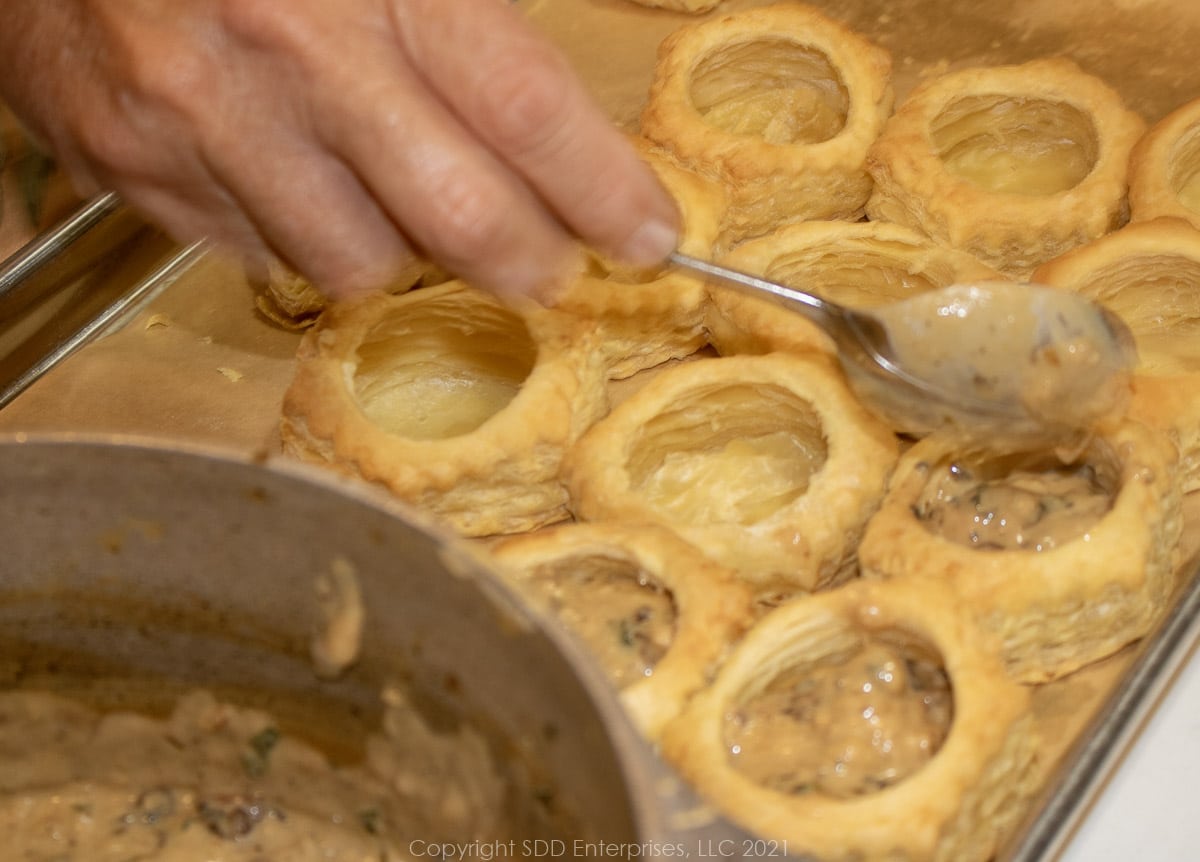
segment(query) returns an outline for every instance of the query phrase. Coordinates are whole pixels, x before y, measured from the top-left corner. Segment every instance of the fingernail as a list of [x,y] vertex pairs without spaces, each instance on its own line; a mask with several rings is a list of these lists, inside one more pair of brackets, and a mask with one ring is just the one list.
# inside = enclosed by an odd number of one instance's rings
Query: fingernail
[[678,242],[678,232],[672,225],[661,221],[649,221],[642,224],[631,236],[617,255],[627,263],[639,267],[649,267],[662,263],[675,248]]

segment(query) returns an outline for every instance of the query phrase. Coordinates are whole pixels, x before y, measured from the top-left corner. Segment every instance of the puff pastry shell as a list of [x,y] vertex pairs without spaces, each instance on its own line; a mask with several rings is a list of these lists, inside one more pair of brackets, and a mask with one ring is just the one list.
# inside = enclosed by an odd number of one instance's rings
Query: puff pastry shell
[[792,2],[745,10],[683,27],[661,43],[655,73],[641,121],[642,134],[669,150],[684,166],[716,179],[732,193],[723,241],[727,244],[767,232],[782,223],[817,218],[856,218],[861,215],[872,185],[865,169],[866,152],[881,130],[893,104],[890,55],[811,7]]
[[636,4],[651,7],[690,13],[700,13],[710,11],[720,4],[723,0],[628,0]]
[[460,281],[395,296],[378,294],[330,307],[301,342],[293,381],[285,395],[281,432],[286,451],[383,485],[402,499],[435,513],[463,535],[476,536],[529,530],[567,517],[566,494],[558,476],[564,451],[605,410],[604,369],[588,333],[565,315],[539,308],[515,312]]
[[1117,313],[1130,328],[1137,342],[1140,363],[1135,376],[1130,415],[1172,432],[1180,446],[1184,493],[1200,488],[1200,400],[1194,396],[1200,389],[1200,232],[1184,220],[1167,217],[1134,223],[1037,268],[1034,280],[1087,295]]
[[897,439],[855,400],[831,360],[819,355],[780,354],[703,358],[666,369],[595,425],[569,453],[565,473],[575,514],[583,520],[645,522],[668,527],[761,590],[813,590],[833,583],[851,573],[854,547],[866,521],[878,504],[897,454]]
[[[745,636],[721,668],[714,683],[695,696],[681,717],[667,726],[662,743],[663,754],[720,810],[758,836],[788,842],[788,853],[828,860],[940,860],[962,862],[991,859],[998,843],[1017,823],[1037,785],[1028,691],[1006,679],[990,644],[957,613],[952,599],[936,585],[855,582],[829,592],[789,602],[767,615]],[[833,660],[871,639],[916,647],[939,661],[952,686],[953,722],[940,748],[918,771],[876,792],[843,798],[813,792],[789,794],[760,785],[732,764],[723,733],[726,716],[787,671]]]
[[927,233],[936,240],[964,250],[1012,277],[1025,277],[1039,264],[1118,227],[1126,219],[1127,166],[1130,152],[1145,127],[1139,116],[1126,108],[1115,91],[1068,60],[1055,57],[1013,66],[964,69],[935,78],[916,88],[894,114],[871,151],[867,164],[876,185],[866,208],[869,218],[903,224]]
[[[973,547],[929,527],[935,512],[921,511],[922,497],[953,469],[965,467],[987,481],[1003,480],[1019,461],[1010,457],[1003,463],[962,456],[937,434],[919,441],[900,459],[883,505],[868,525],[858,551],[862,576],[909,579],[926,583],[944,581],[957,591],[964,615],[974,617],[983,628],[1001,639],[1005,667],[1020,682],[1039,682],[1054,679],[1108,655],[1147,633],[1165,608],[1174,580],[1175,554],[1181,531],[1181,493],[1176,473],[1177,450],[1164,434],[1132,420],[1097,438],[1076,462],[1091,465],[1110,499],[1109,507],[1082,529],[1045,549]],[[1052,453],[1026,453],[1030,459],[1021,469],[1034,472],[1062,465]],[[995,519],[1020,513],[1014,509],[996,508]],[[1056,509],[1048,499],[1038,514]],[[990,522],[986,512],[980,511],[983,525]]]
[[1200,229],[1200,98],[1178,108],[1151,127],[1136,145],[1131,155],[1129,199],[1132,220],[1138,221],[1167,216],[1180,217]]
[[[793,284],[815,294],[854,308],[867,308],[904,298],[925,290],[999,278],[997,272],[966,253],[939,245],[923,234],[898,225],[879,222],[813,221],[787,226],[765,236],[746,241],[721,258],[723,264],[785,284]],[[711,284],[705,321],[711,345],[721,354],[817,349],[833,355],[835,348],[828,336],[811,322],[771,301]]]
[[[621,379],[668,360],[688,356],[706,344],[703,318],[707,297],[703,283],[680,270],[630,270],[596,258],[596,277],[583,278],[556,299],[555,307],[593,321],[600,335],[599,347],[605,356],[610,378]],[[708,258],[717,240],[727,204],[726,192],[709,180],[677,166],[644,139],[637,138],[633,143],[676,203],[680,214],[680,251]]]
[[[581,579],[599,581],[616,576],[631,583],[630,588],[664,590],[674,610],[673,633],[666,649],[647,676],[622,686],[621,699],[637,726],[648,738],[655,739],[665,722],[679,713],[689,696],[708,682],[710,669],[748,626],[752,616],[752,595],[731,573],[667,530],[658,527],[615,524],[571,524],[504,540],[491,549],[502,573],[533,602],[554,612],[550,589],[577,590]],[[593,600],[583,611],[604,627],[593,634],[610,642],[593,649],[596,656],[611,655],[621,633],[600,599]],[[623,653],[636,644],[627,643]]]

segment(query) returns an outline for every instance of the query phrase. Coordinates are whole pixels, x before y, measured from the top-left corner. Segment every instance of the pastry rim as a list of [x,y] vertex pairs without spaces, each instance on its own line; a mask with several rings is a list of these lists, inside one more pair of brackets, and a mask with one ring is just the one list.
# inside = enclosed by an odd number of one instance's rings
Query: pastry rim
[[[868,168],[876,184],[866,209],[870,218],[908,224],[955,248],[963,248],[1001,271],[1023,276],[1039,263],[1106,233],[1125,219],[1129,153],[1145,128],[1144,120],[1125,106],[1119,94],[1102,80],[1081,70],[1073,61],[1058,56],[1014,65],[969,68],[950,72],[919,85],[891,117],[868,157]],[[1027,98],[1066,104],[1088,118],[1095,136],[1096,156],[1089,173],[1073,187],[1053,194],[1032,196],[986,190],[945,169],[933,139],[932,125],[944,110],[961,100],[976,96]]]
[[376,294],[331,306],[300,342],[292,381],[284,397],[280,430],[286,453],[323,462],[343,472],[382,485],[402,500],[430,509],[462,535],[474,536],[523,531],[567,518],[566,495],[558,476],[564,451],[607,406],[603,368],[594,351],[591,337],[561,314],[543,309],[508,310],[523,321],[538,350],[532,369],[510,403],[469,433],[443,439],[416,440],[386,431],[368,418],[357,399],[352,382],[358,347],[377,322],[411,304],[452,298],[458,303],[476,302],[503,309],[494,298],[459,281],[397,295]]
[[[564,473],[574,513],[583,520],[630,520],[664,525],[756,586],[813,590],[844,578],[864,523],[879,503],[898,451],[897,438],[856,400],[838,371],[827,357],[779,352],[765,355],[702,358],[666,369],[590,429],[568,454]],[[639,430],[662,411],[699,390],[756,384],[780,386],[808,404],[819,419],[827,451],[824,464],[812,476],[807,490],[788,506],[753,525],[679,523],[638,496],[626,468]]]
[[[788,842],[789,850],[814,853],[818,858],[834,860],[898,858],[952,860],[988,858],[997,840],[1015,825],[1026,800],[1036,788],[1029,691],[1004,677],[991,643],[957,614],[952,601],[941,587],[895,582],[855,581],[831,591],[786,603],[762,619],[736,646],[709,687],[695,696],[683,714],[666,728],[662,744],[663,754],[727,815],[759,836]],[[899,629],[936,650],[953,689],[954,715],[949,733],[936,754],[916,772],[875,793],[837,800],[815,794],[792,795],[762,787],[729,763],[723,740],[723,720],[726,709],[765,666],[771,679],[794,663],[781,656],[780,642],[809,619],[834,618],[846,625],[871,630]],[[1001,795],[1006,805],[988,805]]]
[[[958,455],[953,444],[937,434],[922,439],[900,458],[884,501],[868,525],[858,550],[861,573],[866,578],[911,580],[916,583],[947,582],[957,592],[963,611],[999,639],[1007,671],[1020,682],[1038,683],[1056,679],[1111,654],[1149,631],[1167,604],[1175,578],[1174,552],[1182,530],[1182,495],[1176,472],[1177,450],[1167,436],[1131,419],[1097,436],[1119,463],[1119,485],[1109,510],[1083,535],[1044,552],[973,549],[927,530],[913,514],[912,505],[926,485],[922,465],[943,465]],[[1106,631],[1088,612],[1102,610],[1120,615]]]
[[1129,194],[1131,221],[1140,222],[1166,216],[1172,216],[1186,220],[1195,228],[1200,229],[1200,213],[1185,206],[1180,200],[1172,182],[1171,168],[1184,146],[1195,154],[1200,170],[1200,97],[1176,108],[1149,128],[1135,146],[1130,157]]
[[681,711],[688,698],[707,683],[710,669],[749,626],[752,615],[752,595],[732,573],[668,530],[650,525],[603,523],[573,523],[551,527],[535,533],[505,538],[490,549],[505,578],[521,589],[534,565],[585,556],[605,556],[629,562],[670,592],[675,609],[675,633],[669,648],[656,665],[653,674],[622,689],[618,696],[641,733],[653,742],[665,724]]

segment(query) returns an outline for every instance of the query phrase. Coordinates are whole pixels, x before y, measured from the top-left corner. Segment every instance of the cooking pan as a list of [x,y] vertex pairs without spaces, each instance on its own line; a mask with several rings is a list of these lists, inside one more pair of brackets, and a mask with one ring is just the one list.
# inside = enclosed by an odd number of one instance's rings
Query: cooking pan
[[[602,678],[573,645],[517,601],[465,545],[381,494],[290,462],[266,463],[211,450],[168,448],[137,439],[17,436],[0,441],[0,688],[29,687],[63,692],[103,706],[164,712],[181,692],[200,686],[234,702],[267,709],[339,762],[361,756],[359,743],[380,718],[380,690],[400,682],[434,726],[466,721],[485,736],[498,756],[521,758],[523,775],[538,775],[537,800],[508,800],[505,804],[544,804],[552,792],[555,833],[529,836],[550,841],[595,841],[630,849],[669,841],[718,842],[742,835],[711,815],[657,762],[629,724]],[[322,622],[313,583],[336,564],[354,571],[366,610],[360,651],[351,667],[335,679],[316,675],[309,651]]]

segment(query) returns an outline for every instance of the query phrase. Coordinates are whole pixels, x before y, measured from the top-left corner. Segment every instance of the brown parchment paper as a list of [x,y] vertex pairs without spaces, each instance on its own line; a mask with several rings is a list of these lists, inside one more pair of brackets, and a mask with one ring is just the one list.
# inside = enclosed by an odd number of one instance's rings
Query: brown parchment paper
[[[0,431],[80,431],[143,435],[190,443],[213,444],[242,453],[278,451],[277,419],[300,335],[280,329],[256,313],[253,288],[236,262],[211,252],[120,330],[87,347],[47,375],[0,414]],[[1200,94],[1200,63],[1193,62],[1200,39],[1200,3],[1184,0],[1017,0],[1005,3],[969,3],[962,0],[813,0],[812,4],[889,49],[894,54],[896,95],[901,98],[923,77],[960,66],[1015,62],[1055,54],[1067,55],[1120,90],[1129,105],[1151,122]],[[628,0],[523,0],[517,5],[566,52],[591,90],[619,125],[633,129],[643,103],[659,41],[672,30],[696,17],[638,6]],[[1128,650],[1036,691],[1037,719],[1047,741],[1043,760],[1049,767],[1077,737],[1133,656]],[[763,4],[762,0],[727,0],[712,15]],[[1188,557],[1194,556],[1196,530],[1189,531]]]

